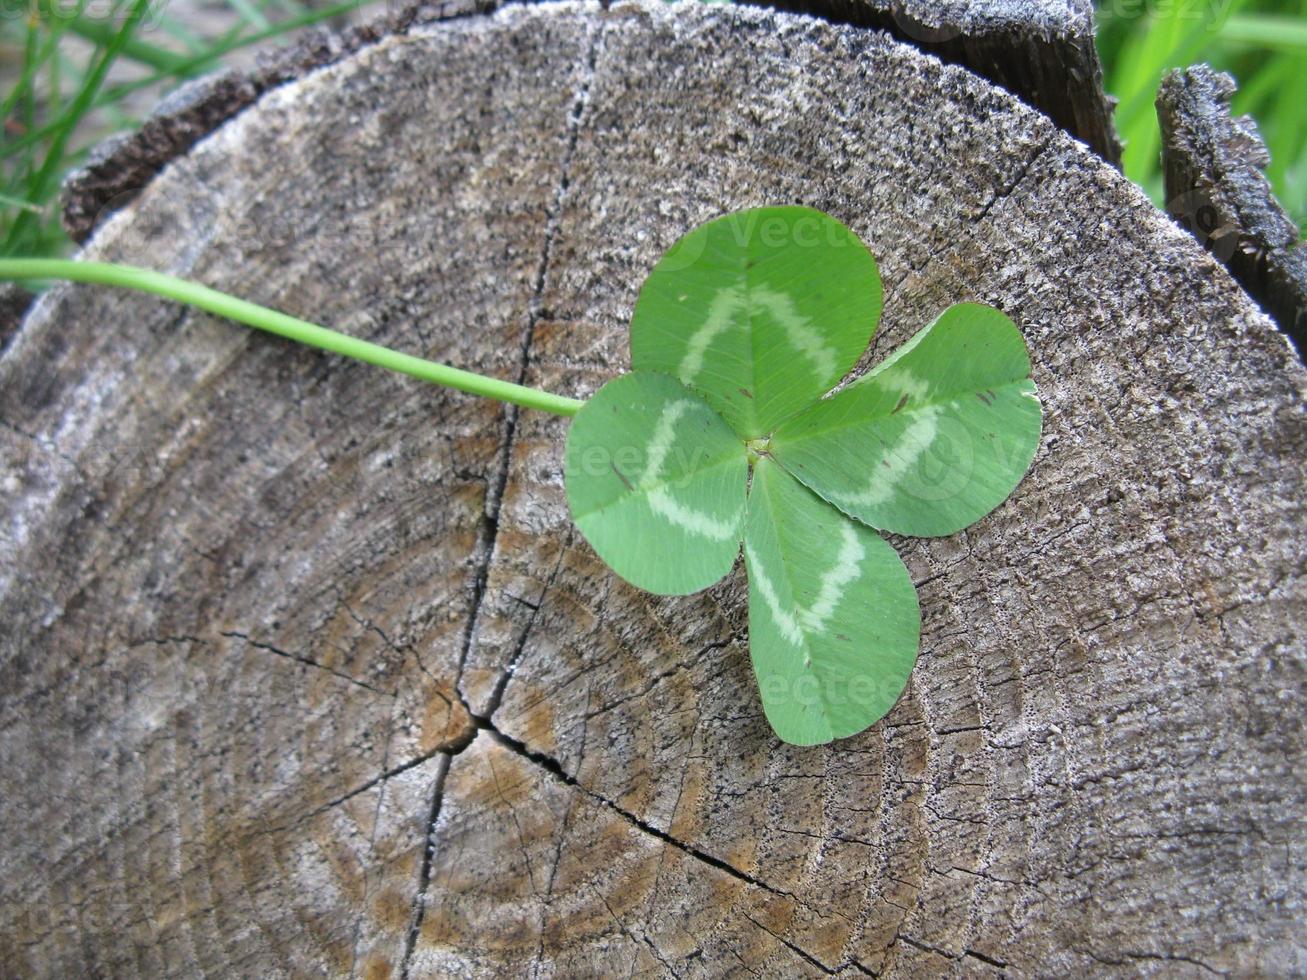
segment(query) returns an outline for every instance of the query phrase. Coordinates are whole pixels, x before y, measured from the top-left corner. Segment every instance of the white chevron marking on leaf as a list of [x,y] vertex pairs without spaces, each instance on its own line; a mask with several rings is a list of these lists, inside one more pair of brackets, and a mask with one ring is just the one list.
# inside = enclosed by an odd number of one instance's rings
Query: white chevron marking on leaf
[[673,524],[690,533],[716,540],[724,540],[738,536],[739,531],[736,522],[719,519],[686,506],[672,496],[663,486],[649,492],[648,501],[653,512],[663,517]]
[[[756,584],[782,636],[792,645],[797,647],[802,645],[803,635],[798,619],[783,608],[779,596],[761,564],[755,551],[746,543],[745,550],[750,580]],[[805,653],[805,665],[809,662]]]
[[697,407],[695,402],[684,399],[666,404],[660,415],[646,454],[647,462],[638,487],[645,492],[651,510],[674,525],[692,534],[719,540],[724,540],[739,534],[736,523],[714,517],[691,508],[674,498],[666,486],[660,484],[663,467],[674,441],[676,424],[687,411]]
[[[845,587],[859,577],[861,561],[866,557],[866,551],[853,527],[847,524],[841,528],[841,546],[834,565],[822,575],[816,600],[807,608],[796,604],[795,615],[786,611],[774,586],[762,566],[755,551],[746,543],[745,549],[750,579],[755,582],[781,634],[792,646],[803,646],[804,633],[821,633],[843,597]],[[805,645],[805,666],[811,666],[811,659]]]
[[821,380],[829,379],[836,370],[837,354],[823,339],[807,317],[800,313],[789,295],[763,286],[754,286],[747,294],[739,287],[726,287],[718,291],[709,305],[709,312],[702,325],[689,339],[676,375],[685,383],[690,384],[703,369],[706,351],[715,338],[731,327],[736,312],[747,305],[756,305],[766,310],[785,333],[792,347],[812,364],[814,372]]
[[712,341],[731,326],[733,315],[743,302],[741,290],[737,287],[725,287],[716,294],[710,304],[708,314],[702,326],[688,339],[686,351],[677,372],[680,379],[688,385],[699,374],[703,367],[705,354]]
[[804,626],[811,632],[821,632],[843,596],[845,586],[856,580],[860,573],[860,563],[866,556],[866,551],[853,527],[846,522],[841,528],[842,538],[841,547],[834,566],[822,575],[817,599],[809,609],[799,609],[799,616]]
[[836,352],[824,343],[819,333],[813,328],[809,319],[798,312],[790,296],[764,287],[756,287],[751,294],[751,300],[767,309],[785,332],[792,346],[813,364],[814,372],[824,381],[835,372],[837,361]]
[[[890,498],[894,490],[926,451],[938,434],[940,417],[943,410],[940,406],[927,406],[913,411],[913,419],[904,430],[898,442],[887,450],[883,460],[889,465],[879,467],[863,490],[851,493],[831,493],[834,503],[848,506],[873,506],[881,504]],[[911,399],[923,399],[931,388],[928,382],[918,378],[906,369],[898,369],[899,378],[882,382],[885,387]]]
[[675,426],[686,411],[695,407],[695,403],[687,399],[682,399],[665,405],[655,426],[653,437],[647,449],[645,469],[640,481],[640,488],[647,490],[655,486],[661,478],[663,466],[673,443]]

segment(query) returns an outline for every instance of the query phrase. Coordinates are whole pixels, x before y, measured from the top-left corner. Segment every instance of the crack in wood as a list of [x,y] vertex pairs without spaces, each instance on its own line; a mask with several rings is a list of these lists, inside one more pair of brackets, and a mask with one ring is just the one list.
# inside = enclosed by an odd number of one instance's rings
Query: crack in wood
[[272,644],[252,639],[249,635],[239,631],[219,631],[221,636],[231,639],[239,639],[252,648],[268,652],[283,658],[324,672],[383,697],[394,698],[394,693],[383,690],[358,679],[345,672],[337,670],[301,654],[296,654],[282,649]]
[[970,220],[970,224],[978,224],[986,220],[994,207],[1000,202],[1009,198],[1027,178],[1034,165],[1049,149],[1061,133],[1054,133],[1042,141],[1036,149],[1021,167],[1013,179],[997,190],[992,198],[984,204],[978,213]]
[[[544,292],[554,245],[561,223],[561,210],[569,185],[569,172],[579,139],[580,125],[595,75],[603,25],[592,28],[581,80],[568,117],[565,144],[560,165],[560,175],[552,204],[546,216],[544,240],[528,306],[527,322],[519,352],[517,384],[525,384],[529,370],[531,350],[537,325],[541,318]],[[489,718],[474,714],[462,688],[462,681],[484,601],[499,530],[499,515],[508,481],[519,411],[516,405],[505,405],[503,438],[497,457],[497,468],[487,496],[485,517],[479,530],[477,552],[478,566],[474,581],[473,597],[464,634],[454,685],[456,695],[477,725],[493,729]],[[474,728],[466,743],[455,751],[447,753],[433,788],[432,800],[426,827],[426,847],[413,906],[414,912],[399,970],[400,980],[408,980],[412,957],[425,915],[426,894],[430,885],[435,843],[435,827],[441,808],[445,779],[452,757],[469,747],[477,735]],[[507,670],[496,690],[500,699],[512,673]],[[489,708],[489,715],[499,706],[495,703]]]
[[693,858],[730,876],[743,883],[803,905],[802,901],[794,893],[778,888],[691,844],[650,823],[582,784],[576,777],[566,771],[558,760],[544,753],[531,749],[524,742],[502,732],[487,719],[474,716],[481,728],[489,733],[499,744],[540,767],[563,783],[578,790],[594,801],[609,809],[634,827]]
[[410,924],[406,937],[399,973],[401,980],[408,980],[411,960],[425,915],[427,898],[426,893],[430,882],[435,852],[434,828],[439,818],[443,799],[444,786],[451,763],[452,753],[442,752],[434,782],[431,803],[427,816],[425,845],[419,875],[419,887],[413,903]]
[[[558,869],[562,859],[563,849],[569,830],[578,794],[570,794],[567,807],[564,814],[558,837],[542,903],[540,925],[540,934],[535,963],[532,976],[538,976],[540,967],[544,960],[544,945],[548,915],[554,892]],[[580,748],[578,752],[579,758],[584,756],[585,744],[589,725],[583,722]],[[587,706],[591,695],[591,689],[587,687]]]
[[[492,718],[502,703],[508,684],[516,672],[537,619],[546,595],[555,582],[571,540],[570,529],[560,547],[558,557],[541,591],[537,602],[533,604],[511,596],[532,610],[515,645],[515,649],[502,669],[488,700],[483,714]],[[460,690],[460,696],[466,705],[467,701]]]
[[1105,965],[1122,966],[1133,960],[1150,960],[1168,962],[1182,962],[1198,967],[1207,972],[1219,976],[1230,976],[1227,972],[1219,970],[1200,960],[1180,954],[1143,952],[1139,951],[1123,951],[1115,958],[1110,954],[1101,954],[1089,951],[1090,958]]
[[642,685],[640,689],[605,704],[593,710],[587,710],[584,715],[585,721],[607,713],[629,702],[643,697],[651,692],[663,681],[676,674],[696,667],[708,653],[728,647],[740,639],[732,635],[726,639],[709,643],[687,658],[657,673]]
[[757,928],[771,937],[810,965],[814,966],[826,975],[834,975],[839,971],[827,965],[792,941],[778,934],[761,923],[746,912],[742,912],[743,917]]

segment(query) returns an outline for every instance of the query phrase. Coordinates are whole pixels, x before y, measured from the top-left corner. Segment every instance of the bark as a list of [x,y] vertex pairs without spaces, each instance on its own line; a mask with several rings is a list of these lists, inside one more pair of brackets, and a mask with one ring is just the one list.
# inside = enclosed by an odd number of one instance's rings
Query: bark
[[763,719],[748,663],[742,573],[697,597],[655,599],[617,581],[571,529],[561,487],[565,421],[435,390],[139,296],[76,286],[44,294],[0,359],[0,692],[0,961],[18,975],[679,975],[1287,974],[1303,969],[1304,643],[1303,533],[1304,371],[1283,339],[1218,264],[1107,165],[1006,92],[883,35],[745,7],[521,6],[408,30],[269,93],[173,163],[95,237],[85,254],[158,267],[425,356],[583,397],[627,365],[627,322],[641,277],[680,233],[723,210],[777,202],[807,203],[847,220],[880,258],[887,308],[870,357],[881,357],[951,303],[972,298],[1005,308],[1025,330],[1047,414],[1035,468],[1008,504],[953,538],[895,540],[920,587],[922,654],[909,689],[887,719],[864,734],[817,750],[779,745]]
[[1163,139],[1162,159],[1168,211],[1214,254],[1292,339],[1301,353],[1307,349],[1307,248],[1301,244],[1299,229],[1279,204],[1263,171],[1271,159],[1251,117],[1231,118],[1230,101],[1237,87],[1232,77],[1203,65],[1170,72],[1161,84],[1157,104]]
[[20,285],[12,283],[0,284],[0,351],[1,353],[19,327],[32,299],[31,293]]

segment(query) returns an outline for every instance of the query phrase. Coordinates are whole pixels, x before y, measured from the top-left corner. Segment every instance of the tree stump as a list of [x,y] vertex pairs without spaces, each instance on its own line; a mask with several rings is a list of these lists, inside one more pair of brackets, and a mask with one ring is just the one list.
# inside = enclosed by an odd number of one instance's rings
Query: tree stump
[[1094,8],[1091,0],[971,0],[941,3],[937,0],[749,0],[781,9],[813,14],[832,21],[882,29],[947,62],[962,65],[1021,97],[1115,166],[1120,166],[1121,148],[1112,117],[1115,102],[1104,93],[1101,66],[1095,42]]
[[1231,274],[1292,339],[1300,353],[1307,356],[1307,246],[1302,243],[1299,228],[1279,204],[1263,171],[1271,159],[1251,117],[1231,118],[1230,100],[1237,89],[1233,78],[1203,65],[1170,71],[1163,79],[1156,102],[1162,135],[1162,157],[1168,212],[1230,269]]
[[562,491],[563,419],[512,410],[307,350],[149,297],[77,286],[44,293],[0,359],[4,520],[0,534],[0,962],[17,975],[796,975],[1284,974],[1303,970],[1304,859],[1304,371],[1283,338],[1213,259],[1106,164],[1005,91],[878,33],[755,8],[561,5],[509,9],[409,30],[270,92],[172,164],[92,239],[85,256],[158,267],[401,349],[581,397],[626,366],[628,317],[641,279],[665,248],[691,226],[729,209],[788,201],[822,208],[850,224],[880,258],[887,307],[871,356],[878,359],[955,300],[996,303],[1025,330],[1047,416],[1035,468],[1006,505],[953,538],[894,540],[918,582],[924,618],[921,656],[909,688],[887,719],[862,735],[814,750],[780,745],[764,721],[747,660],[743,574],[692,598],[652,598],[616,580],[571,529]]

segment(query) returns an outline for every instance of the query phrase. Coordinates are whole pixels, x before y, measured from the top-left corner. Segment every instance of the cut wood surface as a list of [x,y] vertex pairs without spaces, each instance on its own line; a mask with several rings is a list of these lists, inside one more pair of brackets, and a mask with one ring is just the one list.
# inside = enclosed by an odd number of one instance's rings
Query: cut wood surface
[[1122,149],[1113,124],[1113,102],[1104,93],[1102,68],[1095,42],[1094,10],[1091,0],[751,0],[769,6],[816,15],[837,22],[879,28],[948,62],[962,65],[1009,90],[1038,109],[1109,162],[1119,166]]
[[[925,0],[756,0],[762,5],[811,14],[836,22],[881,29],[947,62],[960,64],[1016,94],[1114,165],[1119,165],[1120,147],[1112,121],[1113,104],[1104,93],[1101,67],[1095,46],[1093,9],[1089,0],[993,0],[941,3]],[[313,70],[334,63],[383,38],[433,22],[489,12],[510,0],[409,0],[395,5],[387,14],[337,34],[322,29],[290,45],[265,52],[252,71],[221,71],[186,84],[159,103],[138,130],[119,134],[99,145],[84,164],[67,178],[61,192],[61,218],[67,233],[83,244],[97,225],[131,202],[164,166],[268,91]]]
[[1306,970],[1304,848],[1304,371],[1284,339],[1211,257],[1116,172],[1005,91],[878,33],[747,8],[563,5],[518,8],[410,29],[266,95],[172,164],[94,237],[85,255],[156,267],[409,351],[582,398],[627,365],[627,323],[640,281],[664,249],[693,225],[729,209],[793,201],[845,220],[878,255],[887,296],[876,359],[957,300],[996,303],[1024,329],[1047,416],[1035,467],[1008,503],[970,530],[946,539],[894,540],[918,583],[924,617],[921,656],[908,689],[886,720],[864,734],[819,749],[782,746],[766,726],[748,664],[743,573],[697,597],[653,598],[616,580],[571,529],[561,485],[565,419],[513,410],[320,354],[151,298],[83,286],[46,292],[0,358],[0,963],[15,976],[587,976],[1288,975]]

